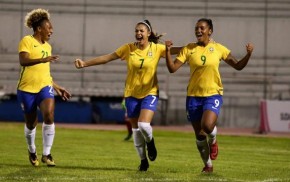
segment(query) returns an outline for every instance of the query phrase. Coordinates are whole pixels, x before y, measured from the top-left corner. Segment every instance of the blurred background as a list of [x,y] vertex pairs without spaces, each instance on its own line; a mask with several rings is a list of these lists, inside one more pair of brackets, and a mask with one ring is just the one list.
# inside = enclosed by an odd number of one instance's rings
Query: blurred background
[[[88,59],[101,55],[111,53],[123,44],[134,41],[134,31],[136,23],[144,19],[149,19],[156,33],[166,33],[162,40],[172,40],[177,47],[195,41],[194,27],[197,20],[203,17],[212,18],[214,27],[213,39],[229,48],[236,58],[240,59],[246,54],[245,45],[249,42],[253,43],[255,47],[252,57],[247,67],[239,72],[222,62],[220,67],[224,88],[224,102],[218,124],[225,127],[258,128],[260,121],[260,101],[265,99],[274,100],[290,100],[290,51],[289,46],[290,38],[289,34],[290,26],[290,0],[152,0],[0,0],[0,88],[1,92],[0,113],[0,120],[24,120],[15,96],[20,69],[18,57],[18,44],[22,37],[33,32],[24,26],[24,18],[26,13],[36,8],[43,8],[49,10],[54,29],[54,33],[50,41],[53,48],[53,54],[60,55],[60,62],[51,64],[52,76],[57,83],[67,88],[74,96],[67,104],[56,99],[56,121],[78,123],[97,123],[112,122],[123,123],[123,112],[121,105],[126,74],[126,64],[120,59],[105,65],[96,66],[80,70],[75,69],[73,61],[77,58]],[[164,58],[159,62],[158,75],[160,90],[160,98],[159,109],[154,118],[154,124],[169,125],[187,124],[185,108],[186,89],[189,77],[189,68],[185,65],[174,74],[170,74],[166,67]]]

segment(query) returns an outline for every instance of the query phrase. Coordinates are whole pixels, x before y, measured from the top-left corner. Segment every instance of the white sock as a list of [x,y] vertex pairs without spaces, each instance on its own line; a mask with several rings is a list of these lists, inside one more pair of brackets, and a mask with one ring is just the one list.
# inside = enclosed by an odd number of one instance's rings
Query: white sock
[[29,149],[30,153],[34,153],[36,152],[35,139],[36,131],[36,127],[32,130],[28,129],[25,123],[24,131],[26,140],[28,147],[28,151]]
[[213,130],[208,136],[209,137],[208,141],[209,145],[211,145],[215,143],[216,141],[217,129],[216,125]]
[[138,154],[141,160],[145,159],[146,157],[145,145],[145,141],[143,136],[140,131],[139,128],[132,128],[133,134],[133,138],[135,147]]
[[50,125],[43,123],[42,127],[43,143],[43,155],[46,155],[50,154],[51,148],[54,140],[55,132],[55,127],[54,123]]
[[150,123],[144,122],[138,122],[138,126],[141,132],[144,137],[144,138],[147,143],[151,141],[153,137],[152,127],[151,127]]
[[206,139],[202,141],[196,140],[196,144],[198,149],[200,153],[200,155],[203,161],[204,165],[210,167],[212,166],[212,162],[209,156],[209,146]]

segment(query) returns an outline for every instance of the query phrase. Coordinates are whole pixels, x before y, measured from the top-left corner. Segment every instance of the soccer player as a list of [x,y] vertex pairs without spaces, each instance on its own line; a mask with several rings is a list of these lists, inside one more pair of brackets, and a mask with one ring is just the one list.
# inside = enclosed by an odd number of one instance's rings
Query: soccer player
[[216,137],[217,131],[216,123],[223,102],[222,98],[223,92],[223,87],[219,71],[219,65],[221,60],[223,60],[232,67],[237,70],[242,70],[247,64],[251,56],[253,50],[253,46],[250,42],[246,46],[246,55],[239,61],[233,56],[231,54],[230,50],[224,46],[212,40],[211,36],[213,32],[213,25],[211,19],[202,18],[198,20],[195,26],[195,35],[198,42],[190,43],[183,48],[177,56],[175,60],[173,61],[170,54],[170,50],[173,43],[170,41],[166,41],[166,62],[169,72],[173,73],[186,63],[190,66],[190,78],[187,89],[186,109],[188,121],[192,123],[196,138],[196,144],[204,164],[205,165],[201,172],[208,173],[213,172],[213,167],[212,160],[216,159],[218,155],[218,145]]
[[125,113],[124,115],[124,119],[126,126],[128,135],[127,133],[127,135],[124,139],[125,141],[129,141],[131,138],[133,133],[132,130],[132,126],[129,118],[128,117],[125,103],[125,99],[123,99],[121,104],[123,109],[124,109]]
[[53,32],[53,28],[50,20],[50,14],[45,9],[34,9],[25,16],[25,25],[29,28],[33,28],[33,35],[28,35],[22,38],[19,44],[19,60],[21,67],[21,71],[17,87],[17,96],[23,110],[26,123],[24,129],[25,136],[28,147],[29,160],[33,166],[39,166],[35,143],[36,127],[38,123],[37,112],[37,107],[39,107],[44,121],[42,126],[43,148],[41,161],[48,166],[55,166],[55,163],[51,154],[51,147],[52,147],[55,134],[54,115],[54,109],[55,105],[54,98],[54,91],[61,96],[63,100],[68,100],[72,95],[64,88],[54,82],[50,74],[50,63],[58,60],[58,56],[51,55],[52,48],[48,42]]
[[[105,55],[97,57],[87,61],[83,61],[80,59],[75,59],[75,64],[76,68],[82,68],[95,65],[104,64],[114,60],[121,59],[126,61],[127,65],[127,76],[125,86],[125,92],[124,94],[127,113],[132,125],[134,145],[141,160],[139,168],[140,171],[147,171],[149,164],[147,159],[145,147],[147,146],[148,154],[148,158],[153,162],[157,156],[157,151],[155,145],[152,128],[150,124],[157,108],[158,98],[158,93],[157,66],[161,57],[165,57],[165,45],[158,44],[159,36],[154,33],[150,23],[147,19],[143,21],[138,22],[135,27],[135,36],[136,42],[128,43],[118,48],[115,52]],[[176,47],[177,48],[172,49],[171,53],[176,54],[181,49]]]

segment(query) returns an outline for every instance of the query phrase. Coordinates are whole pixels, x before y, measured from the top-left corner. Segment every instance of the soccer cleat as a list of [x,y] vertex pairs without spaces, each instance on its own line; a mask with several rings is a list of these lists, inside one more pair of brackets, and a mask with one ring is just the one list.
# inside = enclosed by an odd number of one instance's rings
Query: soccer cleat
[[152,140],[148,143],[146,142],[148,153],[148,158],[152,161],[154,161],[155,160],[157,156],[157,152],[154,141],[154,138],[152,138]]
[[42,155],[42,157],[41,161],[46,164],[47,164],[48,167],[54,167],[56,165],[50,153],[49,155],[45,156],[46,155]]
[[34,166],[37,167],[35,166],[39,166],[39,162],[37,157],[37,153],[36,152],[34,153],[30,153],[30,152],[28,149],[29,159],[30,163]]
[[210,156],[211,160],[215,160],[217,158],[218,154],[218,147],[217,140],[215,143],[210,145]]
[[212,173],[213,171],[213,166],[209,167],[210,166],[205,166],[202,170],[201,172],[204,173]]
[[147,158],[146,158],[142,160],[141,159],[141,164],[139,166],[139,171],[147,171],[148,167],[149,169],[149,164]]
[[126,141],[130,140],[130,139],[132,136],[132,134],[128,134],[124,139]]

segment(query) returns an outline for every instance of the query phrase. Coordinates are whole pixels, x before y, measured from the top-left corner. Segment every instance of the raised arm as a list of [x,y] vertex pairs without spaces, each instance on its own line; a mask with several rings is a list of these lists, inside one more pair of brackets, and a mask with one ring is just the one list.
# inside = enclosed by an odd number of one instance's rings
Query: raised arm
[[[173,73],[177,71],[183,64],[182,62],[177,59],[176,59],[173,61],[171,56],[172,52],[176,53],[173,51],[179,51],[176,54],[182,49],[180,48],[172,48],[173,43],[171,42],[173,41],[165,41],[166,51],[166,64],[168,69],[170,73]],[[171,49],[173,49],[172,51],[171,53]]]
[[170,54],[173,55],[177,55],[180,51],[182,48],[183,47],[173,47],[173,45],[170,49]]
[[49,56],[45,58],[34,59],[30,59],[29,57],[29,53],[25,52],[20,52],[19,55],[19,61],[21,66],[31,66],[42,63],[57,61],[59,58],[59,56],[55,55]]
[[94,65],[105,64],[111,61],[118,59],[119,57],[114,51],[113,53],[97,57],[87,61],[84,61],[80,59],[76,59],[75,62],[75,67],[79,69],[82,68],[92,66]]
[[230,54],[228,56],[224,61],[235,69],[240,71],[241,70],[246,66],[250,58],[254,48],[252,44],[250,43],[249,42],[246,46],[246,48],[247,54],[239,61],[233,56]]

